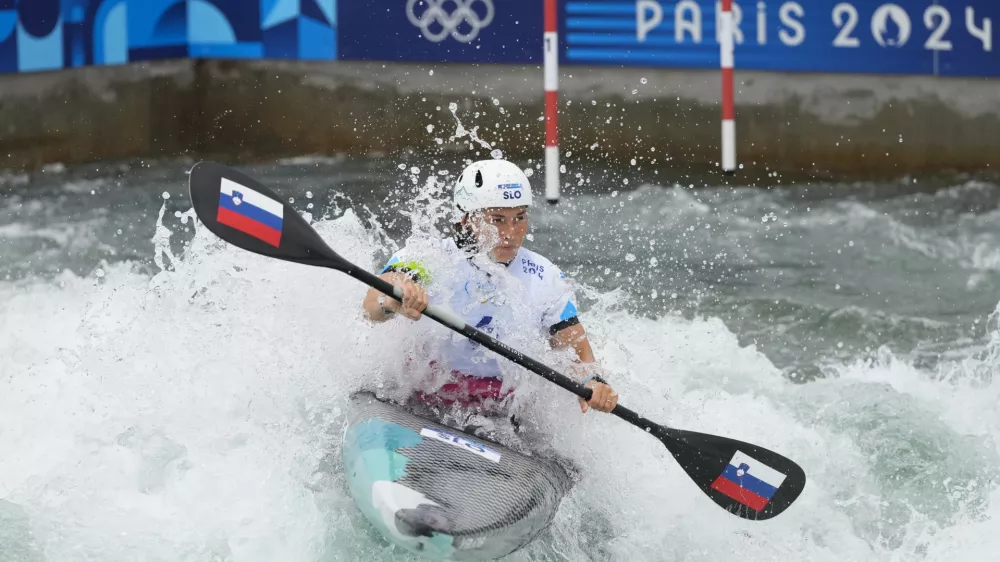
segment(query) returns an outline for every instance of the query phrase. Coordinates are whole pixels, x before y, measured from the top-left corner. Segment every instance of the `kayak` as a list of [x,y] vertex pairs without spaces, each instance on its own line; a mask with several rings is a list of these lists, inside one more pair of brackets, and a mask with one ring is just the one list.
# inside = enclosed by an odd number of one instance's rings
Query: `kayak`
[[349,490],[357,507],[386,540],[413,553],[432,559],[483,560],[505,556],[530,543],[552,522],[563,496],[571,487],[570,479],[564,470],[552,461],[520,454],[508,448],[417,416],[397,405],[378,400],[372,393],[362,392],[351,397],[342,454]]

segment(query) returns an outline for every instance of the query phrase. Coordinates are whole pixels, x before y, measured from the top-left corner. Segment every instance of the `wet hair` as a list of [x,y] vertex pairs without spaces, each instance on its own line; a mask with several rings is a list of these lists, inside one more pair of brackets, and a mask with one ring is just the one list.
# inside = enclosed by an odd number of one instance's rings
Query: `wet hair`
[[[453,237],[457,247],[464,252],[470,258],[476,253],[480,251],[477,241],[476,235],[472,230],[470,226],[460,223],[453,223]],[[509,267],[511,262],[497,262]]]
[[470,253],[475,253],[477,250],[477,239],[475,234],[472,230],[470,226],[458,222],[453,224],[453,237],[458,248]]

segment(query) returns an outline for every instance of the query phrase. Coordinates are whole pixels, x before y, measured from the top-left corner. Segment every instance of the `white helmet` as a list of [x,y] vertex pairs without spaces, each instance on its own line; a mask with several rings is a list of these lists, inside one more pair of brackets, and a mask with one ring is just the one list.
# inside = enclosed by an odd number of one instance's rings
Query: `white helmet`
[[459,177],[454,189],[453,202],[458,209],[466,213],[482,209],[495,207],[508,208],[526,206],[531,206],[532,200],[531,188],[527,176],[517,165],[505,160],[493,159],[477,161],[467,167]]

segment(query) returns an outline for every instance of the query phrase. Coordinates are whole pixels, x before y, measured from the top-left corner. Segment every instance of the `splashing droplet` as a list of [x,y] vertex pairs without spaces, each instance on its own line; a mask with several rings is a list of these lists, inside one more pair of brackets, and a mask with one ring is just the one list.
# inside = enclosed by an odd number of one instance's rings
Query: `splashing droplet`
[[647,78],[643,77],[640,80],[641,84],[647,84],[648,81]]

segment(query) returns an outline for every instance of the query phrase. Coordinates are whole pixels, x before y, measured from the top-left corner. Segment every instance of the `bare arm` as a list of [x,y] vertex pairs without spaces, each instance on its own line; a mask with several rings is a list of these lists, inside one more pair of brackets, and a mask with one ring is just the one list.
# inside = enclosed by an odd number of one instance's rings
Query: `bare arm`
[[[553,348],[560,348],[573,347],[583,371],[597,375],[600,371],[584,328],[582,324],[577,323],[561,330],[552,336],[550,341]],[[600,411],[609,412],[616,406],[618,396],[612,387],[596,380],[591,380],[586,383],[587,387],[593,389],[591,398],[587,403],[580,399],[581,409],[584,413],[592,407]]]
[[584,328],[582,324],[575,324],[559,331],[551,337],[550,342],[553,348],[559,348],[572,347],[576,353],[578,360],[582,363],[595,363],[596,361]]

